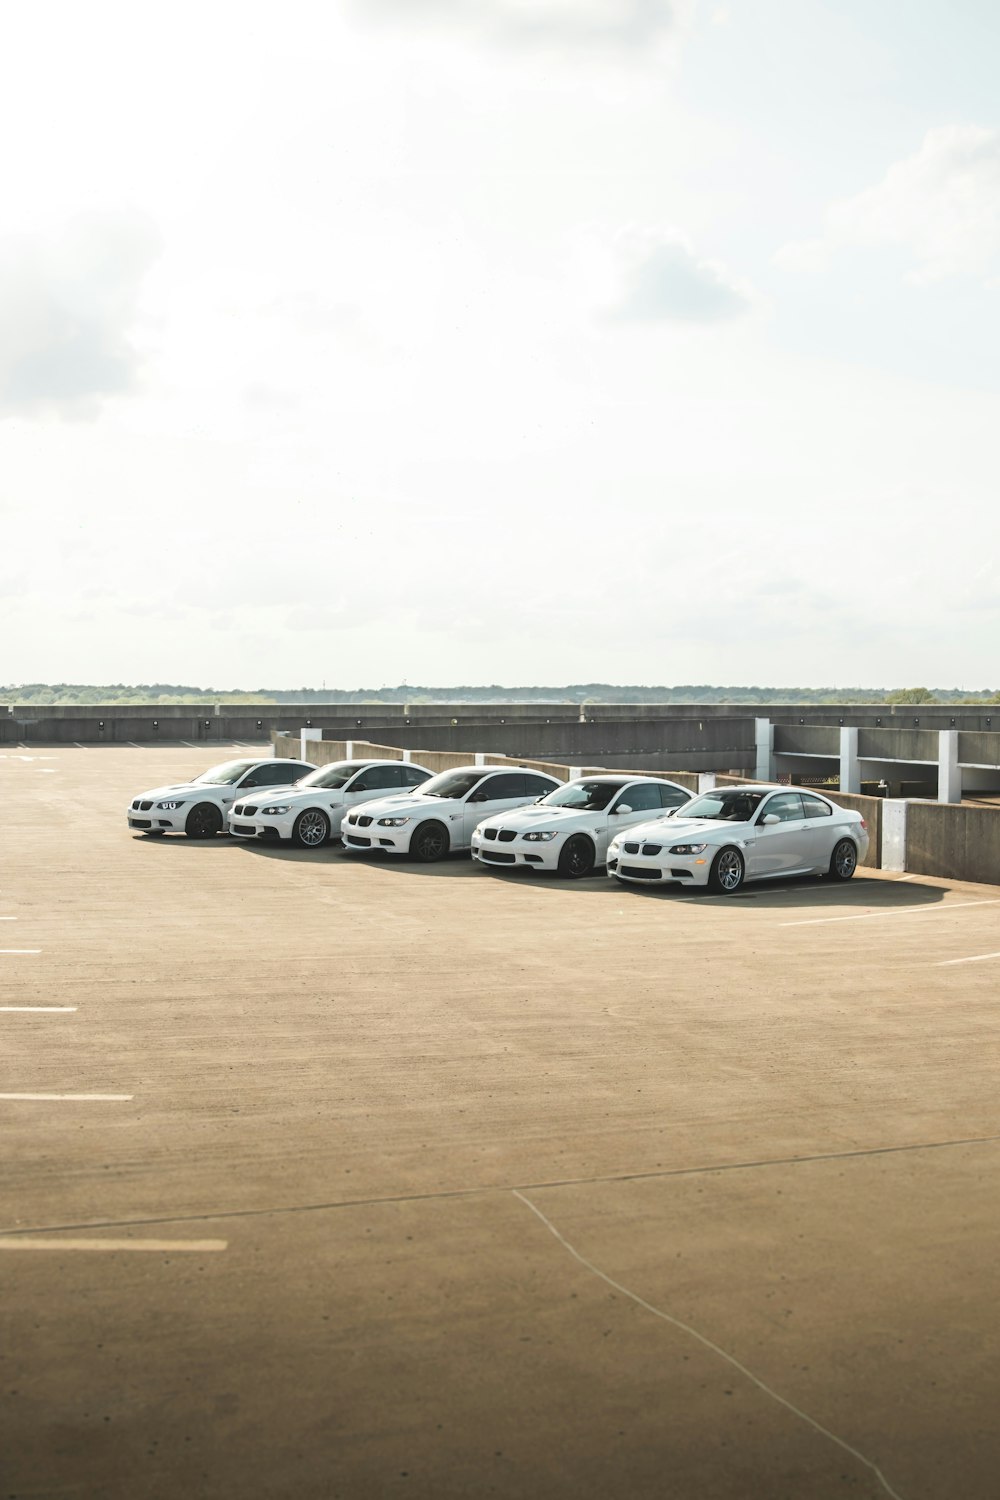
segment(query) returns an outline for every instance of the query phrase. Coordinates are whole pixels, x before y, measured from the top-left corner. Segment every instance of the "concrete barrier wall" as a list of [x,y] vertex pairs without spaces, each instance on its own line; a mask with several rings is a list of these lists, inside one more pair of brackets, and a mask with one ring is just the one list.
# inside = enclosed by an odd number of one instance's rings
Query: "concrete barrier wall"
[[993,884],[1000,883],[1000,809],[951,805],[926,802],[909,802],[906,809],[906,841],[905,868],[909,872],[937,877]]

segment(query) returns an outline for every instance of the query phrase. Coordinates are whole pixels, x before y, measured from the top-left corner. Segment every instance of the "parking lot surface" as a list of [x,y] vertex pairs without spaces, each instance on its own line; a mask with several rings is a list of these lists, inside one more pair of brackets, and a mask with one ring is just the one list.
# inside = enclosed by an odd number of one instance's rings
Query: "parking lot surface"
[[734,898],[486,872],[459,858],[433,867],[314,851],[131,835],[124,810],[134,793],[199,772],[237,749],[176,746],[7,748],[0,756],[0,1128],[3,1134],[0,1494],[6,1497],[523,1497],[822,1500],[835,1496],[994,1500],[999,1469],[1000,1097],[997,1086],[1000,889],[862,872],[845,887],[821,881],[751,886]]

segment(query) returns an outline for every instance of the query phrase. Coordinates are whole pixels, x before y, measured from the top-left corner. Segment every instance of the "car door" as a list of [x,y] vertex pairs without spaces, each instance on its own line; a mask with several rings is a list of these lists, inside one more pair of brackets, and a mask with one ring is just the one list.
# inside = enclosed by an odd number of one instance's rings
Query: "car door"
[[[797,791],[775,793],[766,799],[757,812],[751,839],[747,847],[747,874],[757,878],[783,874],[811,867],[810,844],[801,796]],[[776,823],[765,823],[766,818],[778,818]]]
[[599,862],[605,859],[610,839],[625,829],[655,819],[663,810],[660,797],[660,787],[648,780],[638,780],[621,789],[605,814],[596,816],[593,832]]
[[532,800],[532,795],[528,790],[524,773],[503,772],[488,777],[473,788],[465,799],[461,821],[462,847],[470,846],[473,829],[485,819],[498,813],[521,806]]
[[836,816],[836,810],[822,798],[803,792],[801,796],[805,818],[805,837],[808,841],[810,863],[819,869],[828,870],[833,849],[839,838],[845,830],[842,820]]

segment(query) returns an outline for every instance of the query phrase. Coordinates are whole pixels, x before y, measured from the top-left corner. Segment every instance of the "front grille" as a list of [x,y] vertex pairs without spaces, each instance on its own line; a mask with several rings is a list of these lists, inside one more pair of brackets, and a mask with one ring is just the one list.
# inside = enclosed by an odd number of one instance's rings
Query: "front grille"
[[498,834],[499,841],[504,842],[510,842],[514,840],[516,836],[516,830],[501,829]]
[[349,845],[360,847],[371,847],[372,840],[367,837],[363,837],[348,835],[346,841]]
[[144,811],[148,811],[152,808],[153,804],[152,800],[144,800],[133,804],[139,810]]
[[243,816],[252,817],[257,813],[258,809],[257,805],[245,805],[239,810]]
[[621,876],[637,879],[658,881],[661,877],[659,870],[625,865],[621,865],[618,872]]
[[151,820],[147,819],[130,819],[130,826],[134,828],[147,829],[152,826]]
[[638,842],[626,842],[622,847],[627,854],[638,854],[640,851],[640,846]]
[[642,855],[652,857],[657,855],[662,851],[662,846],[658,844],[647,843],[642,845]]
[[355,821],[359,826],[366,827],[370,826],[374,819],[368,815],[362,815],[357,817]]
[[498,838],[498,830],[494,828],[488,828],[483,830],[484,837],[489,840],[494,841]]
[[516,863],[516,856],[505,852],[491,850],[483,852],[481,857],[488,862],[510,864]]
[[230,826],[232,833],[239,836],[255,836],[256,831],[253,825],[243,824],[234,824]]

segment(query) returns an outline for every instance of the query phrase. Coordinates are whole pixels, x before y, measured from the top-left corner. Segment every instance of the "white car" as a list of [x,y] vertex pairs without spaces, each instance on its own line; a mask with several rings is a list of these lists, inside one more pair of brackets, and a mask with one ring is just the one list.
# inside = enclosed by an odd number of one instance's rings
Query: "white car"
[[128,827],[151,836],[158,836],[168,832],[183,832],[192,838],[211,838],[224,827],[227,809],[240,794],[257,788],[270,790],[295,783],[315,768],[310,763],[270,757],[266,759],[238,759],[215,766],[193,780],[183,783],[159,787],[134,798],[127,809]]
[[427,781],[433,773],[412,762],[348,760],[329,764],[309,774],[292,789],[262,798],[254,793],[251,798],[238,800],[229,808],[228,823],[230,834],[238,838],[265,840],[290,840],[302,847],[315,848],[340,835],[342,820],[348,811],[359,804],[384,797],[392,791],[405,792]]
[[732,894],[746,881],[807,874],[826,875],[835,880],[848,880],[868,852],[869,838],[866,823],[859,812],[842,807],[816,792],[769,785],[754,785],[712,790],[697,797],[666,823],[647,823],[614,838],[608,850],[607,874],[621,881],[645,884],[673,882],[694,886],[707,886],[719,893]]
[[474,831],[471,844],[473,860],[498,867],[525,867],[553,871],[566,878],[579,878],[604,865],[610,839],[627,828],[669,814],[690,800],[691,794],[680,785],[661,778],[606,774],[574,779],[562,785],[533,805],[485,819]]
[[472,765],[442,772],[406,796],[380,800],[348,814],[341,828],[344,851],[377,850],[400,854],[409,853],[422,862],[439,861],[451,852],[470,848],[474,827],[488,815],[520,807],[558,787],[562,783],[547,774],[525,770],[511,770]]

